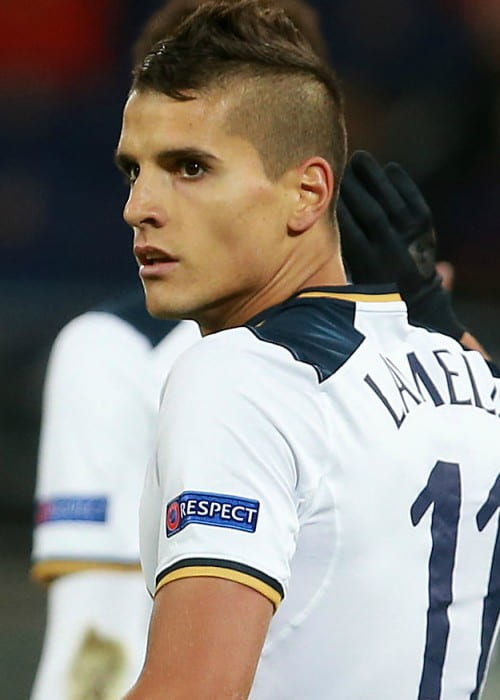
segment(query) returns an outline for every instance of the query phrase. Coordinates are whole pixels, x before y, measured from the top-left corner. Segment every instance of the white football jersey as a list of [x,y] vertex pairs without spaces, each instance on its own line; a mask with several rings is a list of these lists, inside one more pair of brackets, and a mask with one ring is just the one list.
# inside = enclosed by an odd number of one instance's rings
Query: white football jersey
[[48,581],[63,574],[95,567],[128,568],[139,567],[138,506],[146,465],[154,446],[160,393],[166,375],[181,352],[200,337],[197,325],[191,322],[157,322],[145,313],[143,293],[139,290],[114,306],[84,313],[65,326],[58,336],[51,352],[45,383],[36,491],[36,508],[33,553],[33,575],[40,580]]
[[157,452],[148,470],[141,508],[141,557],[150,593],[177,578],[213,575],[247,584],[271,599],[275,609],[250,696],[254,700],[467,700],[477,697],[497,628],[500,593],[500,418],[499,381],[478,353],[465,350],[450,337],[408,325],[406,308],[394,290],[349,286],[305,290],[240,327],[208,335],[183,354],[168,377],[161,409]]

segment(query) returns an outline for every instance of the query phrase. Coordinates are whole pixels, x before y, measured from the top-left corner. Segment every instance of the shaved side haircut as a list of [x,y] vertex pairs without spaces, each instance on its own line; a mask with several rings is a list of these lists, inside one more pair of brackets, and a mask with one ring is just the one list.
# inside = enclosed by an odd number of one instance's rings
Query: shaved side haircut
[[135,69],[131,90],[159,92],[181,102],[221,91],[230,98],[227,126],[230,131],[249,140],[260,154],[266,173],[270,179],[277,179],[288,169],[313,156],[320,156],[329,162],[335,176],[335,190],[331,208],[333,213],[346,158],[346,137],[341,90],[334,72],[317,54],[283,9],[268,0],[207,0],[185,18],[169,37],[159,42]]

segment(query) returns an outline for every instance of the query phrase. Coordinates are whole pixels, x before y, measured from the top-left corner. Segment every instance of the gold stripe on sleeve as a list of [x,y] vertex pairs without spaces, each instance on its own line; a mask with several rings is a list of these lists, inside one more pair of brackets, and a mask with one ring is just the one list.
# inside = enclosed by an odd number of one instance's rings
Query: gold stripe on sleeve
[[166,584],[175,580],[192,577],[213,577],[227,579],[247,586],[252,588],[260,593],[270,600],[276,610],[281,602],[282,598],[279,592],[269,585],[257,578],[248,574],[230,568],[226,568],[211,566],[187,566],[182,568],[176,569],[168,573],[161,579],[156,588],[155,594]]
[[141,571],[140,564],[131,562],[132,563],[101,562],[92,561],[52,560],[48,560],[35,563],[32,567],[30,572],[31,578],[40,583],[48,584],[56,578],[67,574],[76,573],[88,570],[101,570],[130,572],[137,571]]

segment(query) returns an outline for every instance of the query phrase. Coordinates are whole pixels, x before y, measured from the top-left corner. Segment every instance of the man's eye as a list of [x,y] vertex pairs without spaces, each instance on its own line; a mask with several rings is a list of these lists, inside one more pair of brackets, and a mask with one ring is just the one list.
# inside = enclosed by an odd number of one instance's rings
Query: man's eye
[[188,160],[181,163],[179,167],[179,171],[182,176],[188,179],[195,179],[199,177],[207,172],[207,168],[203,166],[201,162],[194,160]]
[[123,175],[126,186],[132,186],[138,178],[139,174],[139,166],[131,164],[131,165],[122,166],[121,168]]
[[139,166],[137,165],[130,165],[127,169],[125,174],[128,184],[135,184],[133,183],[137,180],[139,173]]

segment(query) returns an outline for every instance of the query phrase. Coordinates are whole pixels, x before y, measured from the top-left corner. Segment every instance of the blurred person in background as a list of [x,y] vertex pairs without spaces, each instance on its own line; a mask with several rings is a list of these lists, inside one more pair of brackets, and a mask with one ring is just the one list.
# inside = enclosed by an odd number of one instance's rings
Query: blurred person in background
[[367,149],[383,162],[392,159],[403,163],[425,192],[440,233],[437,251],[440,259],[451,260],[456,268],[456,291],[459,296],[500,301],[500,237],[497,230],[500,217],[500,156],[496,125],[498,110],[498,48],[500,41],[498,0],[384,0],[374,3],[369,0],[318,0],[330,35],[331,56],[342,78],[346,96],[346,114],[350,129],[350,147]]
[[479,113],[474,125],[476,132],[468,133],[468,140],[472,147],[467,167],[467,179],[459,170],[456,174],[450,173],[449,187],[453,186],[453,194],[448,195],[449,209],[448,216],[443,218],[443,225],[457,234],[459,243],[451,253],[461,267],[458,282],[481,295],[484,301],[500,301],[500,271],[498,265],[500,258],[500,3],[496,0],[440,0],[451,16],[462,27],[472,52],[476,57],[478,82],[482,90],[482,98],[478,101]]

